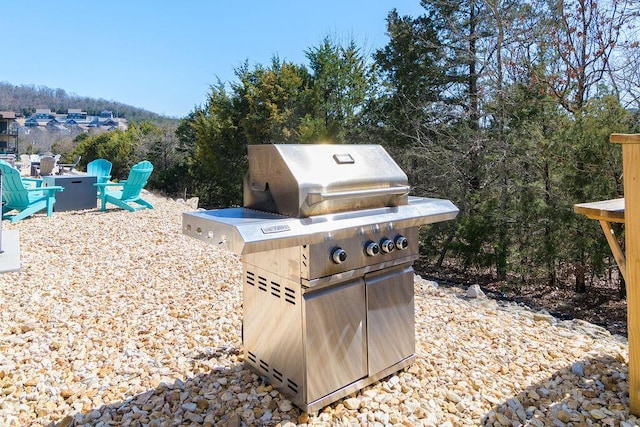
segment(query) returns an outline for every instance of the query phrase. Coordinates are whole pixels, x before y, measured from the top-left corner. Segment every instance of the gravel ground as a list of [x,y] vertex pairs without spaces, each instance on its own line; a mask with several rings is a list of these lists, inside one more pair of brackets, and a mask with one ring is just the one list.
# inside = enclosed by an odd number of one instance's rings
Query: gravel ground
[[181,234],[181,212],[194,210],[190,205],[150,195],[146,197],[157,209],[131,213],[116,209],[54,213],[50,219],[41,213],[15,224],[3,221],[3,229],[20,231],[22,271],[0,275],[0,426],[139,425],[273,426],[277,425],[518,426],[638,426],[638,419],[628,414],[627,340],[583,321],[558,321],[548,314],[484,298],[467,298],[460,289],[440,287],[416,277],[416,360],[412,366],[327,407],[316,414],[305,414],[243,365],[241,337],[241,266],[238,257]]

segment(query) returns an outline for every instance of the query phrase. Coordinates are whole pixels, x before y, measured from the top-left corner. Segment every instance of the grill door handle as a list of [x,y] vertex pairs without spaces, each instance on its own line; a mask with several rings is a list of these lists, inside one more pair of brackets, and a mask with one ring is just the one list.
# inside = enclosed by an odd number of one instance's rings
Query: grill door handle
[[310,206],[329,200],[337,200],[354,198],[358,197],[362,198],[382,196],[387,195],[404,195],[408,194],[410,190],[410,186],[398,186],[396,187],[392,187],[373,189],[325,193],[309,193],[307,196],[307,204]]

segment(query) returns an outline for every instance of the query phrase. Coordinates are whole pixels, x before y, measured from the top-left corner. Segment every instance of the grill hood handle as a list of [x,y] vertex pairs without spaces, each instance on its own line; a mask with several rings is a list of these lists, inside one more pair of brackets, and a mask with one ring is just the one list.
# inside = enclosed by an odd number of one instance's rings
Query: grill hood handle
[[391,187],[374,189],[347,191],[324,193],[308,193],[306,200],[308,205],[310,206],[329,200],[338,200],[354,198],[362,198],[375,197],[389,195],[395,195],[402,196],[408,194],[410,190],[410,186],[399,186],[395,187]]

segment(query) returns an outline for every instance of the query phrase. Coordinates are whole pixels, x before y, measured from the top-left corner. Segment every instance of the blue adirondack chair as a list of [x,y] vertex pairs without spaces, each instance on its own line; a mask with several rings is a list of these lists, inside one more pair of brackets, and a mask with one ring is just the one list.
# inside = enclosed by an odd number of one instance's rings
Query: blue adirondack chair
[[[110,173],[112,168],[112,163],[105,159],[97,159],[92,161],[87,164],[87,170],[86,174],[89,176],[96,176],[96,183],[100,184],[107,183],[111,177]],[[97,187],[98,196],[100,196],[103,187]]]
[[[37,182],[37,180],[27,180],[21,176],[19,171],[6,162],[0,160],[0,169],[2,172],[2,197],[4,203],[2,207],[2,219],[9,219],[13,223],[30,216],[46,208],[47,216],[51,216],[53,212],[53,206],[55,202],[55,192],[65,190],[60,186],[50,186],[46,187],[29,185],[26,181],[32,181]],[[7,214],[15,209],[19,213],[12,215]]]
[[[100,193],[101,207],[101,211],[105,211],[107,202],[113,204],[123,209],[130,211],[135,211],[146,208],[153,209],[153,205],[141,198],[140,194],[153,170],[153,165],[148,161],[142,161],[133,166],[130,171],[127,180],[116,183],[112,183],[108,182],[95,184]],[[122,187],[122,190],[108,190],[116,186]],[[135,202],[135,206],[130,204]]]

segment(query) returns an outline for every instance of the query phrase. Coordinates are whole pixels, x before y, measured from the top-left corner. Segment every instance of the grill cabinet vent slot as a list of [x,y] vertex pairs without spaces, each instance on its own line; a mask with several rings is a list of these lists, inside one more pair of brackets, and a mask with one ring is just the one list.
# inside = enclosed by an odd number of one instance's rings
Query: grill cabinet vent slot
[[271,295],[272,295],[278,298],[281,298],[281,286],[279,283],[272,281],[270,282],[271,286]]
[[254,353],[248,351],[248,359],[253,363],[256,368],[263,371],[266,375],[270,375],[284,386],[285,385],[289,389],[295,394],[299,393],[298,392],[298,384],[294,381],[287,377],[280,371],[274,368],[270,367],[269,363],[266,361],[257,357]]
[[246,283],[251,286],[255,286],[255,276],[253,272],[247,271],[246,274]]
[[296,291],[288,287],[285,287],[285,301],[291,304],[295,305],[296,303]]
[[258,276],[258,288],[261,290],[266,292],[267,290],[267,280],[266,278],[262,276]]
[[[257,287],[259,290],[269,294],[277,298],[283,298],[288,304],[297,305],[297,292],[292,288],[285,286],[273,279],[277,279],[277,277],[264,277],[270,274],[266,274],[265,276],[257,275],[253,272],[247,270],[246,272],[245,279],[246,283],[251,286],[256,286],[256,279],[257,281]],[[283,288],[284,290],[284,296],[283,293]]]

